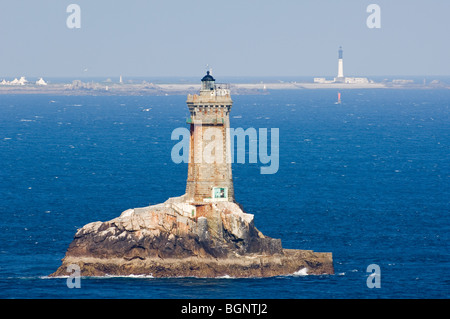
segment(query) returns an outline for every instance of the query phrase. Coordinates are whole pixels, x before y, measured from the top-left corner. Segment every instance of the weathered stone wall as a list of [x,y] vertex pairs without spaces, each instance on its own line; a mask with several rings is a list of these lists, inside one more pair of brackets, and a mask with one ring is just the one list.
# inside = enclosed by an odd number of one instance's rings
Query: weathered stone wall
[[[227,129],[230,125],[229,118],[229,113],[233,102],[229,96],[223,97],[213,97],[201,95],[188,100],[188,105],[191,116],[190,132],[191,134],[187,184],[186,189],[186,193],[190,199],[201,202],[206,198],[211,198],[213,187],[226,187],[228,190],[228,199],[234,202],[234,190],[232,176],[231,162],[228,154],[230,142],[227,135]],[[210,132],[214,132],[213,136]]]

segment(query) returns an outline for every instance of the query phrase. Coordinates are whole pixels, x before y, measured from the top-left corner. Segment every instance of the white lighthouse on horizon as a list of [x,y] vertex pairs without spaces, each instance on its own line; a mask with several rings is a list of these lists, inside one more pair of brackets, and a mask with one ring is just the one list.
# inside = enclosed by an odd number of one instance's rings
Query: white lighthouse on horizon
[[342,46],[339,47],[338,56],[338,74],[336,79],[334,80],[337,82],[343,82],[345,81],[343,69],[343,51]]
[[358,85],[363,84],[374,83],[371,79],[369,82],[369,79],[365,77],[346,77],[344,76],[343,65],[343,51],[342,46],[340,46],[338,52],[338,73],[336,78],[335,76],[333,80],[328,80],[324,77],[315,77],[314,79],[314,83],[327,84],[335,83],[340,84],[353,84]]

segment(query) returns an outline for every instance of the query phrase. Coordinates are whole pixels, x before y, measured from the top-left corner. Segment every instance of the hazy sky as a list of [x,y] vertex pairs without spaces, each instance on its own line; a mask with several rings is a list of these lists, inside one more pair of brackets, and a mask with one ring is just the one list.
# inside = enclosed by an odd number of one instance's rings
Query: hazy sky
[[[450,75],[450,0],[223,0],[168,0],[160,1],[138,0],[0,0],[0,77],[37,76],[51,77],[104,76],[196,76],[203,74],[208,63],[216,76],[335,76],[337,72],[337,49],[342,44],[344,51],[344,75]],[[366,7],[373,2],[381,7],[381,29],[369,29],[366,24],[368,15]],[[69,15],[66,10],[71,3],[81,6],[81,29],[69,29],[65,23]]]

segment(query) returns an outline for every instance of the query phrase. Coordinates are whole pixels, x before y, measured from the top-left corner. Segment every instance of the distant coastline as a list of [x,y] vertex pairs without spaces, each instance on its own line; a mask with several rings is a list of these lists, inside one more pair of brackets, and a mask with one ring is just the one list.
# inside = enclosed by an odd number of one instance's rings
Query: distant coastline
[[[140,83],[114,83],[109,81],[97,82],[92,81],[84,82],[80,80],[75,80],[70,83],[46,83],[45,85],[32,83],[28,83],[20,85],[0,85],[0,94],[37,94],[60,95],[73,95],[77,96],[90,95],[181,95],[198,92],[199,88],[199,84],[183,83],[154,83],[143,81]],[[271,83],[233,83],[229,86],[233,94],[241,95],[260,94],[267,94],[271,90],[291,90],[314,89],[335,89],[339,90],[354,89],[450,89],[450,84],[438,80],[434,80],[427,83],[418,83],[408,80],[394,80],[390,81],[366,83],[335,83],[287,82],[280,81]]]

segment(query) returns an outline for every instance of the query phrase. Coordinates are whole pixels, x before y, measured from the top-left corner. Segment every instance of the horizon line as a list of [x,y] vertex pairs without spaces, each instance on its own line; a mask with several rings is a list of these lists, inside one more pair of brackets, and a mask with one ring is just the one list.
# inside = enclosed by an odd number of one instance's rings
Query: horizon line
[[[123,74],[115,75],[50,75],[22,75],[0,75],[0,79],[9,78],[18,78],[22,77],[39,78],[72,78],[76,79],[81,78],[103,78],[107,79],[120,78],[121,75],[123,79],[124,78],[191,78],[202,77],[202,74],[198,75],[125,75]],[[297,77],[302,78],[313,78],[318,77],[333,78],[337,75],[220,75],[220,77],[232,78],[293,78]],[[351,74],[344,77],[364,77],[368,78],[373,77],[450,77],[450,74],[433,74],[429,75],[419,74],[414,75],[396,74],[368,75],[355,75]]]

